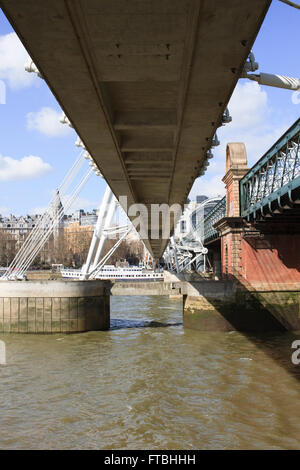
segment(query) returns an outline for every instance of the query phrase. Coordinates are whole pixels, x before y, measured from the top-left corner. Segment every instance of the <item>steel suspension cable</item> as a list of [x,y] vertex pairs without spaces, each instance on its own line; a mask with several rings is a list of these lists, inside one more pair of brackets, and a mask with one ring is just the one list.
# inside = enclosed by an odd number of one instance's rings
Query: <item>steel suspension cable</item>
[[80,191],[89,178],[94,171],[90,168],[87,173],[83,177],[79,183],[75,188],[66,203],[65,208],[61,208],[56,218],[52,220],[52,221],[46,232],[38,244],[31,253],[23,265],[18,271],[18,275],[23,275],[26,271],[32,262],[44,245],[62,218],[65,210],[68,210],[74,202],[78,195]]
[[[44,233],[45,227],[51,219],[51,215],[50,211],[52,208],[56,199],[56,194],[52,200],[48,208],[41,218],[36,226],[32,231],[25,241],[13,260],[8,269],[7,272],[13,271],[26,257],[30,249],[30,245],[35,243],[42,233]],[[83,156],[84,152],[82,151],[63,180],[59,188],[60,189],[62,196],[70,185],[83,164],[84,160]]]
[[92,278],[92,279],[96,277],[103,266],[110,257],[118,247],[131,230],[131,226],[128,230],[126,230],[122,236],[118,241],[109,251],[100,261],[94,269],[89,273],[88,273],[90,278]]

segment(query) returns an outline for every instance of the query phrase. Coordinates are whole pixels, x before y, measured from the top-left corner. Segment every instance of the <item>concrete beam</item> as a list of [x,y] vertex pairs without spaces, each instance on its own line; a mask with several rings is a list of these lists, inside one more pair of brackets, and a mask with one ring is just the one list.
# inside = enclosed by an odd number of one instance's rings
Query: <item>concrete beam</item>
[[144,110],[140,112],[136,111],[120,112],[115,113],[114,126],[115,130],[148,129],[159,129],[163,128],[168,130],[169,129],[173,130],[177,126],[176,113],[176,109],[172,110],[163,110],[159,109],[155,110],[149,109],[151,110]]
[[[0,0],[0,5],[82,140],[116,196],[127,195],[129,205],[144,200],[184,204],[197,174],[197,169],[202,162],[241,72],[271,0],[252,0],[251,2],[231,0],[152,0],[145,2],[130,0],[51,0]],[[137,176],[129,171],[125,163],[139,158],[142,153],[154,161],[161,158],[172,162],[168,175]],[[166,242],[162,241],[158,249],[148,241],[147,247],[157,259],[162,253]]]

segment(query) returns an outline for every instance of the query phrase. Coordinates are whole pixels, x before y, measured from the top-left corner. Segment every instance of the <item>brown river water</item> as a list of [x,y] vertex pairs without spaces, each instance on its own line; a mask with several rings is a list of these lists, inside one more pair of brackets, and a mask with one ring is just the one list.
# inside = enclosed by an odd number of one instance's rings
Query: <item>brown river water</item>
[[182,302],[164,297],[113,297],[111,301],[111,330],[104,332],[94,332],[72,335],[0,335],[6,346],[6,365],[0,365],[0,449],[242,449],[300,449],[300,364],[296,366],[291,363],[291,344],[294,339],[300,339],[300,334],[271,334],[263,336],[247,336],[240,333],[211,333],[182,329]]

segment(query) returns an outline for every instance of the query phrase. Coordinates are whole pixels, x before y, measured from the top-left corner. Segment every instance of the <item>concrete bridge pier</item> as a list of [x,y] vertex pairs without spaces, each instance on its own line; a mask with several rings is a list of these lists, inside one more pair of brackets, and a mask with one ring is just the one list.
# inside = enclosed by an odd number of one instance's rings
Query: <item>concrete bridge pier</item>
[[258,291],[245,288],[235,280],[222,280],[220,281],[205,281],[194,283],[186,283],[186,292],[183,296],[183,326],[187,328],[203,331],[239,331],[255,333],[262,333],[274,331],[300,330],[299,305],[299,293],[278,292]]
[[0,281],[0,333],[75,333],[93,330],[105,330],[110,328],[110,299],[109,288],[104,281],[42,281],[38,280],[25,282],[11,281]]
[[219,240],[208,246],[210,254],[215,251],[214,245],[221,247],[221,275],[223,282],[212,284],[200,284],[189,287],[184,298],[184,326],[204,330],[240,330],[245,331],[300,330],[300,220],[284,221],[274,218],[263,219],[253,222],[248,222],[240,216],[240,180],[248,171],[245,145],[241,143],[232,143],[227,145],[226,158],[226,173],[223,179],[226,186],[226,215],[214,225],[219,234]]

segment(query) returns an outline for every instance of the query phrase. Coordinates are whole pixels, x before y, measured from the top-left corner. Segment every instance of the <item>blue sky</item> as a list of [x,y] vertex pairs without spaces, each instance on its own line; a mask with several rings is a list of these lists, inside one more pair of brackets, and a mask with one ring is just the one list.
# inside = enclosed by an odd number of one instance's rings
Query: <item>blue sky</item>
[[[25,73],[26,52],[20,44],[10,25],[0,9],[0,79],[6,84],[6,104],[0,104],[0,214],[23,214],[36,212],[47,206],[55,189],[60,183],[80,151],[75,145],[77,136],[73,130],[59,123],[60,108],[44,81],[32,74]],[[214,157],[205,176],[196,180],[189,197],[194,198],[196,194],[206,194],[212,196],[224,193],[224,186],[221,180],[224,174],[226,143],[232,141],[245,141],[247,149],[249,166],[253,165],[272,144],[299,116],[300,104],[294,104],[292,100],[292,92],[268,87],[261,87],[256,83],[240,79],[228,107],[234,120],[217,131],[222,144],[214,150]],[[300,36],[300,12],[276,0],[272,4],[254,45],[253,50],[261,72],[275,73],[300,78],[299,52]],[[81,194],[76,208],[92,209],[98,207],[105,189],[105,182],[98,177],[93,176]]]

